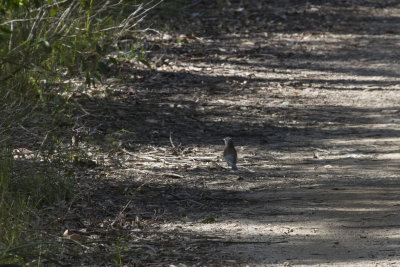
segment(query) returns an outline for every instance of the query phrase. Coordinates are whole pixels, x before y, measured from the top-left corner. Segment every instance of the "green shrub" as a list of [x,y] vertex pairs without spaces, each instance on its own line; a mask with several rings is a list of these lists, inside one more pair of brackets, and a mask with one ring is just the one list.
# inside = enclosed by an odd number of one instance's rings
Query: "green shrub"
[[9,190],[13,173],[13,161],[10,150],[3,150],[0,159],[0,262],[12,262],[19,258],[16,254],[13,253],[13,248],[18,246],[23,239],[24,232],[28,227],[30,221],[29,216],[29,204],[27,203],[29,199],[19,197]]
[[[72,126],[70,117],[73,112],[68,98],[60,93],[71,88],[78,88],[78,85],[63,85],[63,81],[75,77],[85,81],[87,86],[93,85],[97,79],[101,81],[101,69],[104,57],[114,49],[117,41],[123,38],[134,40],[126,56],[148,66],[143,49],[135,45],[138,41],[136,27],[151,8],[158,4],[154,1],[146,1],[142,4],[135,0],[113,1],[99,0],[3,0],[0,3],[0,92],[2,96],[0,103],[0,263],[25,263],[30,259],[41,256],[41,237],[34,227],[38,216],[38,208],[52,205],[58,201],[68,200],[73,196],[75,183],[72,170],[68,170],[68,166],[74,163],[69,150],[60,140],[68,127]],[[13,149],[27,146],[34,151],[36,157],[19,159],[13,157]],[[124,58],[116,58],[112,60],[124,60]]]
[[[136,35],[136,26],[156,3],[151,1],[146,4],[137,4],[139,1],[107,1],[81,0],[77,1],[53,0],[38,0],[34,1],[18,0],[9,0],[0,3],[0,81],[4,90],[11,90],[15,93],[32,89],[39,98],[43,97],[43,90],[57,83],[68,75],[84,75],[87,85],[92,84],[95,79],[101,80],[101,76],[98,70],[102,58],[107,54],[118,39],[128,36],[133,39]],[[138,61],[142,61],[142,57],[138,57]]]

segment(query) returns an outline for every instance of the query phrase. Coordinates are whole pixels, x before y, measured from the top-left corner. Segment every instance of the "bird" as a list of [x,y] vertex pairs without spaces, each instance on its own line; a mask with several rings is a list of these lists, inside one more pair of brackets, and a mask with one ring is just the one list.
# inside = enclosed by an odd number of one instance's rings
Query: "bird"
[[225,142],[225,146],[223,154],[224,158],[228,165],[232,167],[232,170],[237,170],[237,165],[236,167],[237,159],[237,153],[232,140],[230,137],[227,137],[222,140]]

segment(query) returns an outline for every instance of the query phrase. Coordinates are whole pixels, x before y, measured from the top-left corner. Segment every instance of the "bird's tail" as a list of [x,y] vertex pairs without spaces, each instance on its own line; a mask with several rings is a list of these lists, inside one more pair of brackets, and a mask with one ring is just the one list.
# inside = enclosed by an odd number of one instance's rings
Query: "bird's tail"
[[236,165],[232,165],[232,170],[237,170],[237,166]]

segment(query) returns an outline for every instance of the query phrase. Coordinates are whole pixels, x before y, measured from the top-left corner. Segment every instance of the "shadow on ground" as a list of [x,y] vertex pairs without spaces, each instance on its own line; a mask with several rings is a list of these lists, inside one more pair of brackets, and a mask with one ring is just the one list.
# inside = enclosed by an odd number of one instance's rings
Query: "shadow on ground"
[[[169,263],[190,265],[295,264],[311,265],[328,263],[354,265],[399,260],[400,254],[396,248],[399,238],[398,164],[400,152],[397,145],[400,139],[398,100],[398,67],[393,60],[399,54],[397,29],[399,19],[394,15],[397,4],[392,1],[375,2],[371,1],[317,1],[311,4],[307,1],[232,1],[230,5],[218,7],[205,1],[196,1],[193,9],[182,17],[192,19],[181,25],[177,23],[172,37],[148,39],[160,49],[151,54],[157,63],[154,70],[134,69],[134,65],[124,64],[113,71],[103,85],[88,90],[88,96],[76,94],[73,99],[82,107],[72,134],[80,137],[80,144],[96,147],[97,151],[88,155],[94,163],[77,171],[79,192],[59,223],[60,228],[74,229],[87,239],[75,264],[111,264],[117,262],[128,265],[160,265]],[[232,136],[239,153],[239,172],[227,170],[221,159],[222,140],[226,136]],[[199,37],[177,41],[185,26],[198,32]]]

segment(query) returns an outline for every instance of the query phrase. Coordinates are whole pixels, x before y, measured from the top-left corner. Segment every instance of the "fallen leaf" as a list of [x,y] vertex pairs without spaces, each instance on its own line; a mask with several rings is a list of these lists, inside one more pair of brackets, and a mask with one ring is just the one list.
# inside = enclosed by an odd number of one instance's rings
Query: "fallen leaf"
[[212,223],[216,221],[215,218],[211,217],[209,217],[201,221],[201,223]]
[[63,236],[64,238],[71,239],[76,241],[80,241],[81,239],[81,235],[77,234],[69,234],[69,230],[68,229],[64,231]]

